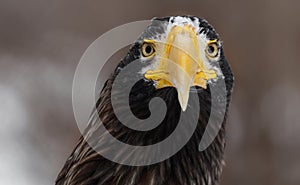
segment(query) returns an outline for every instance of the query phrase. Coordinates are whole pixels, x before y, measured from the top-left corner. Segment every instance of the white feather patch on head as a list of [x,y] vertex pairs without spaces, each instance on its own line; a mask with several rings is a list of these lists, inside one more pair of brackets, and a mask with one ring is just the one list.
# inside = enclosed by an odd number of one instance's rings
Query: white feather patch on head
[[198,33],[200,31],[199,28],[200,30],[199,23],[199,19],[195,17],[195,20],[194,21],[192,20],[188,17],[187,17],[175,16],[177,17],[172,17],[170,18],[169,23],[167,27],[167,34],[171,29],[172,27],[176,25],[177,26],[182,26],[187,25],[187,24],[192,26],[194,27],[196,32]]

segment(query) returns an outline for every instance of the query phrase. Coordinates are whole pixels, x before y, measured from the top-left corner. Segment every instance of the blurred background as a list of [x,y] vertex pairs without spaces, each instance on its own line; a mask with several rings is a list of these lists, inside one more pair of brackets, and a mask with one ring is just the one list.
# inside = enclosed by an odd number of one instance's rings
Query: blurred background
[[206,18],[214,26],[224,42],[225,53],[232,67],[236,80],[228,127],[228,139],[226,151],[226,164],[222,178],[222,185],[300,185],[300,179],[300,85],[299,70],[300,66],[299,55],[300,31],[300,0],[254,0],[250,1],[230,0],[223,1],[213,0],[182,0],[120,1],[112,0],[103,2],[92,0],[79,1],[75,0],[53,1],[39,0],[0,0],[0,147],[0,184],[44,185],[53,184],[56,177],[80,136],[73,114],[71,100],[73,75],[80,58],[89,45],[103,33],[117,26],[128,22],[162,16],[191,14]]

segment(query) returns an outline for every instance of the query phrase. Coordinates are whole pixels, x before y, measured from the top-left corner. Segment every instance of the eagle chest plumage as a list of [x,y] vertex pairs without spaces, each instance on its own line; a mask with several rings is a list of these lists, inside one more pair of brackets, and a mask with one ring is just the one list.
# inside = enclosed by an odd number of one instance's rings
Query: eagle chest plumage
[[[60,172],[56,181],[56,185],[214,185],[218,184],[224,163],[223,159],[225,144],[225,132],[226,114],[219,131],[216,137],[206,150],[199,151],[199,144],[205,130],[211,111],[211,99],[210,84],[207,84],[207,88],[196,87],[196,92],[199,98],[200,110],[197,126],[195,131],[185,146],[178,151],[175,155],[161,162],[145,166],[129,166],[116,163],[105,158],[97,152],[88,144],[87,139],[91,137],[101,139],[101,135],[97,132],[99,128],[99,123],[96,118],[90,122],[71,155]],[[129,102],[132,113],[137,117],[141,119],[146,119],[151,114],[148,107],[149,101],[155,97],[160,97],[166,102],[167,110],[166,116],[160,125],[153,129],[146,132],[133,130],[123,125],[116,117],[111,101],[111,92],[114,81],[121,69],[142,55],[142,44],[138,41],[131,48],[127,55],[119,64],[115,71],[107,81],[101,92],[95,108],[92,115],[99,117],[109,133],[119,140],[125,143],[142,146],[154,144],[163,140],[173,132],[177,125],[179,117],[182,112],[182,107],[183,103],[178,100],[178,91],[173,87],[156,88],[154,80],[146,80],[142,79],[135,84],[130,93]],[[229,66],[223,54],[222,48],[220,48],[219,59],[219,63],[226,85],[227,98],[226,113],[228,108],[232,90],[233,82],[233,76]],[[197,19],[200,28],[199,31],[206,35],[211,40],[218,39],[218,35],[214,31],[212,27],[204,20],[194,17],[184,17],[187,19],[193,20]],[[172,17],[167,18],[155,19],[164,23],[168,22],[172,23]],[[113,95],[119,98],[125,98],[125,95],[120,92]],[[109,145],[100,148],[103,150],[109,150]],[[142,39],[147,36],[142,34]],[[187,107],[187,109],[192,109],[192,107]]]

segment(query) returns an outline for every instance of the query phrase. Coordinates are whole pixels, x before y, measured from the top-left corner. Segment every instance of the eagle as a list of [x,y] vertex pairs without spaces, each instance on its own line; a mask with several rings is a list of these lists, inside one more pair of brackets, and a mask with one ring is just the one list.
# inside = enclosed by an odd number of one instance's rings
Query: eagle
[[[126,56],[122,59],[106,81],[93,110],[87,126],[78,143],[63,167],[55,181],[56,185],[214,185],[219,184],[223,166],[224,166],[225,132],[226,119],[233,89],[234,79],[230,66],[224,55],[223,44],[215,30],[206,20],[195,16],[170,16],[159,18],[153,18],[151,23],[131,46]],[[182,115],[186,115],[189,111],[198,116],[188,116],[180,135],[174,138],[171,145],[178,143],[186,133],[185,127],[189,127],[189,120],[196,120],[194,132],[188,138],[187,143],[172,155],[165,159],[144,165],[129,165],[125,163],[113,161],[101,154],[112,149],[108,140],[102,143],[101,147],[96,148],[89,142],[90,138],[97,142],[103,141],[103,133],[98,132],[102,125],[107,131],[120,142],[135,146],[149,146],[163,141],[172,134],[178,125]],[[212,142],[203,150],[199,150],[199,144],[209,124],[210,117],[219,114],[212,114],[212,88],[222,80],[225,85],[225,106],[224,115],[219,127],[213,125],[219,125],[215,122],[210,123],[212,128],[217,129],[216,136],[212,138]],[[151,116],[151,111],[156,109],[165,114],[159,125],[147,130],[138,130],[123,124],[116,114],[117,109],[129,122],[133,120],[145,120]],[[165,112],[159,107],[148,106],[154,98],[162,99],[166,108]],[[126,82],[136,76],[140,77],[131,88],[128,95]],[[135,68],[121,78],[117,78],[130,64],[138,64]],[[131,151],[124,152],[123,148],[118,148],[118,151],[123,158],[130,159]],[[117,91],[113,92],[114,84],[119,80]],[[126,114],[128,107],[124,106],[124,102],[129,104],[130,115]],[[215,103],[221,103],[222,99],[218,94]],[[139,126],[144,122],[132,123]],[[222,111],[217,108],[217,113]],[[198,97],[194,100],[190,97]],[[155,155],[160,156],[160,152]],[[116,103],[112,101],[121,101]]]

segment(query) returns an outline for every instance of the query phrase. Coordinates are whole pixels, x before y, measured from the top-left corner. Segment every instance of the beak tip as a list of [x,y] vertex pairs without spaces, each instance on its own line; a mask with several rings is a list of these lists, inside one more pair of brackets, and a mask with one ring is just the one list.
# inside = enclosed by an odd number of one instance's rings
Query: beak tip
[[181,97],[179,94],[178,100],[179,98],[179,103],[183,112],[185,112],[187,108],[188,102],[188,96],[186,97]]

